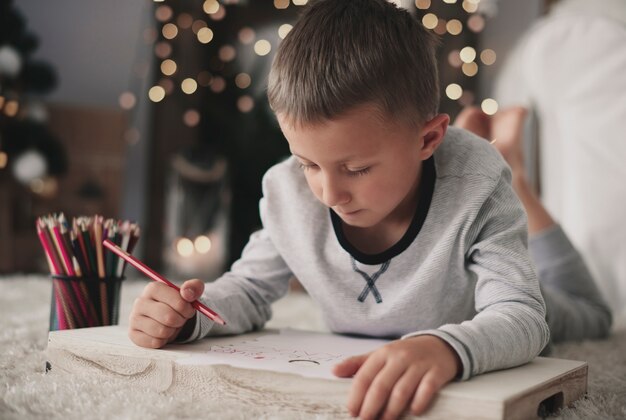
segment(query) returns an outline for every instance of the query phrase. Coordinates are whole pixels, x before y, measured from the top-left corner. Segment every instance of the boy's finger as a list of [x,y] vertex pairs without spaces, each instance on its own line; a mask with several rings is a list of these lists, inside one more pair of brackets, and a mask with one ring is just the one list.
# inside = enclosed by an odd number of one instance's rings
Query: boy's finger
[[132,328],[142,332],[151,337],[163,340],[169,340],[178,328],[176,327],[170,327],[162,324],[147,316],[136,314],[131,317]]
[[414,396],[421,378],[424,373],[423,370],[414,366],[405,372],[395,384],[387,403],[382,419],[394,419],[399,417],[402,412],[406,409]]
[[405,372],[407,367],[405,363],[388,360],[384,366],[376,375],[368,389],[360,409],[359,416],[363,418],[377,418],[385,406],[390,397],[395,385]]
[[333,367],[333,374],[339,377],[352,377],[356,373],[367,358],[370,354],[362,354],[364,355],[353,356],[345,359]]
[[161,301],[169,296],[173,296],[175,297],[179,295],[178,291],[173,288],[159,282],[153,281],[147,284],[144,288],[142,292],[141,297],[142,297],[154,300]]
[[411,404],[411,412],[415,415],[421,415],[429,406],[437,392],[442,388],[445,383],[442,379],[440,374],[439,376],[436,370],[430,369],[424,376],[419,384],[414,398]]
[[[147,301],[142,305],[141,310],[138,314],[148,317],[161,324],[168,327],[175,328],[182,327],[188,318],[166,303],[165,302],[151,301]],[[193,310],[190,304],[181,300],[182,303],[189,306]]]
[[197,279],[193,279],[184,282],[180,289],[180,295],[188,302],[192,302],[198,299],[202,294],[204,290],[204,284],[201,280]]
[[350,413],[354,416],[359,415],[363,401],[369,388],[377,375],[385,364],[385,358],[373,354],[368,356],[356,373],[349,392],[347,406]]
[[166,340],[152,337],[142,331],[130,328],[129,331],[129,337],[133,343],[141,347],[150,348],[154,348],[154,349],[163,347],[167,342]]
[[161,283],[153,282],[146,286],[142,295],[145,299],[163,303],[167,305],[183,317],[188,319],[195,315],[195,310],[191,305],[191,304],[182,298],[180,292],[175,289]]

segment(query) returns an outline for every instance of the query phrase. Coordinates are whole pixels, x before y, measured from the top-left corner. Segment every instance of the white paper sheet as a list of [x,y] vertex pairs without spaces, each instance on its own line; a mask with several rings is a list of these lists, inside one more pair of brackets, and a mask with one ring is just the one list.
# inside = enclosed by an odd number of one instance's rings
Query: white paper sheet
[[179,359],[175,363],[190,365],[215,365],[219,364],[248,369],[263,370],[292,373],[307,377],[331,379],[339,379],[332,372],[332,367],[347,357],[369,352],[387,343],[388,340],[356,338],[332,334],[312,332],[289,329],[281,329],[278,334],[274,332],[254,338],[241,340],[233,336],[230,344],[225,338],[215,339],[216,345],[211,346],[208,352]]

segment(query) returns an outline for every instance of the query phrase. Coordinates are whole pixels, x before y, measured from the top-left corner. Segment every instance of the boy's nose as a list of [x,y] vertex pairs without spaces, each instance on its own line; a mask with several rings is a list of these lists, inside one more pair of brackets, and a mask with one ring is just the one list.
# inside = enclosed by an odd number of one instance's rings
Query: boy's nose
[[322,200],[327,207],[334,207],[340,205],[347,204],[350,200],[350,195],[348,191],[347,191],[338,184],[328,177],[327,176],[322,187]]

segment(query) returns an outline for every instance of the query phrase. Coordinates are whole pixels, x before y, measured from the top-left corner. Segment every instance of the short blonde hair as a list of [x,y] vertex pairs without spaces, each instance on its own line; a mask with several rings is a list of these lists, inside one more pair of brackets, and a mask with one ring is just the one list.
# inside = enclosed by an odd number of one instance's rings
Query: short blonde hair
[[312,124],[335,118],[360,105],[372,103],[389,116],[402,118],[418,125],[437,114],[439,103],[439,86],[435,51],[438,40],[415,17],[385,0],[319,0],[309,2],[300,18],[281,44],[273,61],[268,81],[268,100],[274,112],[286,115],[291,122],[302,124]]

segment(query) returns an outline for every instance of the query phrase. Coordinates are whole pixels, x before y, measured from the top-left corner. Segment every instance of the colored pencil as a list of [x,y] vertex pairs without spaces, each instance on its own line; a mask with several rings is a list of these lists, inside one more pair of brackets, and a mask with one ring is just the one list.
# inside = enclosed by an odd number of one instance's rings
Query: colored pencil
[[[61,273],[61,269],[58,261],[54,255],[49,241],[44,232],[45,226],[42,226],[44,221],[38,220],[36,227],[39,238],[48,260],[52,268],[52,274],[56,275]],[[63,307],[58,293],[54,293],[54,287],[53,289],[53,297],[55,305],[54,306],[56,310],[56,320],[61,326],[66,328],[65,316],[63,313]]]
[[63,274],[62,269],[58,260],[52,248],[52,245],[49,240],[45,233],[45,226],[42,226],[44,222],[39,221],[36,226],[37,232],[41,243],[43,248],[53,267],[53,271],[52,274],[56,275]]
[[97,215],[90,217],[83,216],[69,220],[63,212],[40,217],[36,221],[36,229],[50,272],[54,276],[51,306],[50,325],[51,330],[103,325],[117,322],[119,311],[118,299],[126,261],[108,249],[103,249],[102,240],[108,239],[130,252],[139,239],[139,229],[137,225],[128,221],[120,221]]
[[102,237],[103,229],[101,217],[96,215],[94,219],[94,243],[96,251],[96,255],[98,268],[98,275],[101,279],[105,277],[105,273],[103,257],[103,250],[101,244],[103,239]]
[[[120,248],[108,239],[103,241],[103,245],[112,251],[132,265],[137,269],[153,280],[160,282],[180,292],[180,288],[162,276],[151,269],[139,260]],[[205,305],[197,300],[191,303],[194,308],[213,321],[222,325],[225,325],[225,321],[216,313]]]
[[[123,250],[129,252],[129,243],[131,235],[130,224],[127,221],[122,228],[122,239],[120,247]],[[118,265],[116,270],[116,274],[117,278],[122,277],[123,273],[124,263],[124,259],[120,258],[118,260]]]
[[48,219],[48,229],[50,233],[51,238],[61,262],[63,266],[63,272],[59,274],[73,275],[73,270],[71,267],[71,262],[68,255],[62,247],[62,241],[60,238],[60,234],[57,226],[55,226],[53,219]]

